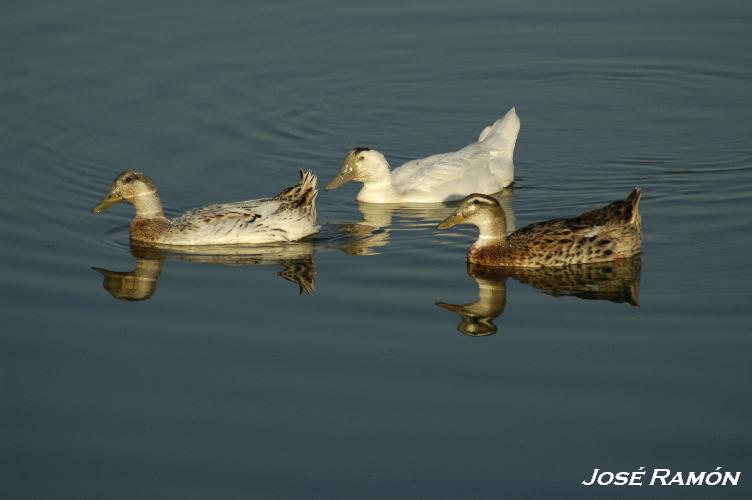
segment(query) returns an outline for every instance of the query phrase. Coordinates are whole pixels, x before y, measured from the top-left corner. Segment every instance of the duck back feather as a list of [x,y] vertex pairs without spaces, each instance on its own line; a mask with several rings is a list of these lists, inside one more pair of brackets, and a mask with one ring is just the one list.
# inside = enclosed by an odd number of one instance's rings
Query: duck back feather
[[299,183],[284,190],[272,198],[268,198],[212,205],[191,210],[176,218],[168,221],[168,226],[159,230],[156,234],[147,233],[139,227],[134,226],[139,220],[133,222],[131,233],[134,240],[145,242],[153,242],[166,245],[260,244],[265,243],[294,241],[317,232],[315,199],[317,195],[315,174],[301,170]]
[[455,152],[438,154],[405,163],[393,171],[391,179],[393,187],[400,193],[404,202],[443,202],[460,199],[470,193],[493,194],[510,185],[514,179],[513,155],[520,128],[520,121],[513,106],[502,118],[482,130],[477,142],[472,143]]

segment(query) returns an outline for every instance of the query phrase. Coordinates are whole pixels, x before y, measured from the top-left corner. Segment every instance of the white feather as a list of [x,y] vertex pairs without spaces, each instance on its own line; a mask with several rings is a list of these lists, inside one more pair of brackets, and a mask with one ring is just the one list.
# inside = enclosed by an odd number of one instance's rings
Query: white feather
[[384,170],[390,179],[370,179],[356,198],[360,201],[379,203],[393,203],[406,202],[411,203],[440,202],[458,199],[472,193],[493,194],[510,185],[514,179],[513,153],[520,127],[520,121],[513,107],[505,116],[483,130],[479,137],[479,140],[455,152],[438,154],[408,162],[395,169],[389,174],[388,169]]

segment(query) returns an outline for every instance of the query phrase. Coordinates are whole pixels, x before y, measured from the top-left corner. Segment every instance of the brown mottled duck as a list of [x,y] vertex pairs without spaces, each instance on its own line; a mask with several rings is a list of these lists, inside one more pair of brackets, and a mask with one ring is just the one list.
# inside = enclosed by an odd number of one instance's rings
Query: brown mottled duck
[[507,235],[504,212],[497,200],[489,195],[473,194],[466,197],[454,213],[438,225],[437,229],[445,229],[461,223],[475,224],[480,231],[478,240],[469,249],[467,258],[470,263],[489,266],[530,267],[561,266],[611,261],[632,256],[641,252],[641,220],[638,208],[641,195],[641,190],[635,187],[626,199],[613,202],[604,207],[587,212],[577,217],[565,219],[555,219],[529,225]]

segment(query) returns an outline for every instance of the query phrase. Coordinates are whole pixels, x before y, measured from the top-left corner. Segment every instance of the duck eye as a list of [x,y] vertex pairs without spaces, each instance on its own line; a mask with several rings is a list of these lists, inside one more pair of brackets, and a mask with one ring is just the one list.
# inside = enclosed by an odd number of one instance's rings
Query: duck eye
[[364,156],[361,156],[357,159],[360,161],[364,160]]
[[473,204],[476,205],[480,204],[478,203],[480,202],[476,199],[477,200],[473,200]]
[[130,183],[132,181],[132,177],[128,176],[129,177],[125,177],[124,180],[125,183]]

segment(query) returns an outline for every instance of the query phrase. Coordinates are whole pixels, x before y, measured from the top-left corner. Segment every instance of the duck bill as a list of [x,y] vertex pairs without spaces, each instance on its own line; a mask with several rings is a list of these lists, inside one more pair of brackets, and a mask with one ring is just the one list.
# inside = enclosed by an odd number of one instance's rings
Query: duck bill
[[330,191],[338,188],[351,180],[353,180],[356,174],[354,168],[347,162],[345,162],[336,176],[325,187],[325,191]]
[[440,302],[436,302],[435,304],[439,307],[443,308],[443,309],[458,313],[462,313],[466,310],[464,306],[446,303]]
[[94,214],[98,214],[109,208],[115,204],[122,201],[122,197],[119,195],[111,192],[96,206],[90,211]]
[[448,217],[443,221],[437,225],[437,229],[441,230],[445,229],[450,228],[458,224],[462,223],[465,219],[461,214],[455,213]]

